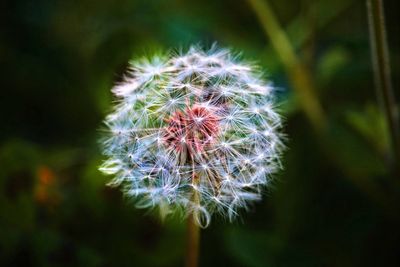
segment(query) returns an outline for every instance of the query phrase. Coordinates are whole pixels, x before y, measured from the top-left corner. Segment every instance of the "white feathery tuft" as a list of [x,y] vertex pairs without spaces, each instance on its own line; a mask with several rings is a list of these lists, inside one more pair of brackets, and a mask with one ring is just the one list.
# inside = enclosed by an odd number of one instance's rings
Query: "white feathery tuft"
[[[274,87],[263,79],[258,67],[242,63],[226,49],[218,49],[214,47],[208,51],[192,46],[186,54],[156,56],[150,60],[133,61],[124,82],[115,86],[112,91],[119,98],[115,110],[104,120],[109,132],[103,144],[103,150],[107,158],[99,170],[116,177],[108,184],[115,186],[122,185],[127,196],[136,198],[139,207],[159,207],[162,215],[168,215],[172,209],[181,209],[186,214],[197,213],[196,222],[205,228],[210,222],[212,214],[217,212],[227,216],[231,220],[237,216],[237,209],[242,207],[246,208],[248,203],[260,199],[264,187],[269,185],[272,174],[281,168],[280,157],[284,147],[280,130],[282,126],[281,118],[274,108]],[[195,191],[198,198],[192,198]]]

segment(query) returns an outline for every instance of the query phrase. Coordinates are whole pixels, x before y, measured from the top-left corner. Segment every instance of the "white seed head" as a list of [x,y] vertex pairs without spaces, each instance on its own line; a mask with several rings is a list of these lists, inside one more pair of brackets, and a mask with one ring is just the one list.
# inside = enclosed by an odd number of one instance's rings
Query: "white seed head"
[[114,175],[111,185],[122,185],[126,195],[136,198],[139,207],[159,207],[162,215],[166,215],[175,210],[183,210],[185,215],[196,213],[198,225],[208,226],[212,214],[218,212],[232,219],[237,215],[237,208],[246,207],[249,202],[260,199],[263,187],[269,183],[272,174],[281,167],[279,159],[284,146],[281,141],[281,118],[274,110],[273,96],[274,90],[270,83],[264,81],[258,67],[242,63],[227,50],[213,48],[205,52],[197,47],[191,47],[186,54],[170,54],[132,62],[128,75],[122,83],[114,87],[113,91],[118,98],[118,103],[112,113],[104,120],[110,132],[103,143],[104,153],[107,157],[100,169],[105,173]]

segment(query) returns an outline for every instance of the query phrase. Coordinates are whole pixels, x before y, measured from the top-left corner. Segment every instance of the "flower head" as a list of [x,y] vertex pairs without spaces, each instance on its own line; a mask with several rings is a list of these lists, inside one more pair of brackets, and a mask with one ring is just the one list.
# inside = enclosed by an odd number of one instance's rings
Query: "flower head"
[[237,215],[237,208],[246,206],[249,201],[259,200],[263,187],[269,183],[271,176],[280,166],[279,158],[283,147],[280,136],[281,121],[279,115],[274,111],[273,96],[273,87],[262,79],[259,70],[252,65],[242,63],[232,56],[229,50],[215,49],[205,51],[193,46],[186,54],[158,56],[150,60],[141,60],[133,62],[124,82],[116,86],[113,91],[119,99],[114,111],[105,120],[110,132],[104,142],[104,153],[108,158],[101,167],[102,172],[115,175],[111,185],[123,185],[126,195],[137,198],[139,207],[153,207],[158,206],[163,214],[174,208],[181,208],[187,214],[191,213],[196,214],[197,224],[207,227],[214,212],[219,212],[232,218]]

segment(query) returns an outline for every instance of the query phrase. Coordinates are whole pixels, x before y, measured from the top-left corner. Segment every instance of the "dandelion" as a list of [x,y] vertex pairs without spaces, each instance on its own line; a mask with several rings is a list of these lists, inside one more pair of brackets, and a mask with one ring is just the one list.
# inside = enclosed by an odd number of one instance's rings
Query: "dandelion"
[[114,111],[104,120],[110,132],[104,142],[104,153],[108,158],[101,167],[102,171],[115,177],[110,184],[116,186],[122,185],[127,196],[135,198],[139,207],[158,207],[163,216],[175,210],[181,210],[186,215],[194,214],[195,224],[205,227],[210,223],[212,214],[219,213],[232,220],[237,214],[239,208],[246,208],[248,203],[260,199],[264,187],[270,183],[273,174],[281,167],[280,156],[283,146],[280,133],[281,119],[274,109],[274,89],[271,84],[262,79],[262,74],[256,66],[240,62],[229,50],[212,48],[207,52],[197,47],[191,47],[186,54],[171,54],[154,57],[150,60],[144,59],[132,62],[128,73],[122,83],[114,87],[113,92],[119,99]]

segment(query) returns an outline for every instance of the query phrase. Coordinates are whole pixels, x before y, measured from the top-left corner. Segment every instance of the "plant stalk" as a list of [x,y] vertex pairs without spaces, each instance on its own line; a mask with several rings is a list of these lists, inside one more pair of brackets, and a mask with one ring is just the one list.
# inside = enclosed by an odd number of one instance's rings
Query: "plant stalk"
[[[187,221],[187,237],[186,252],[185,267],[198,267],[199,257],[200,240],[200,236],[199,221],[195,219],[198,215],[198,210],[194,209],[189,215]],[[195,205],[199,205],[200,201],[198,192],[194,188],[193,191],[192,200]],[[193,183],[197,185],[198,183],[198,178],[197,174],[193,171]]]
[[383,1],[381,0],[367,0],[367,11],[368,15],[370,39],[371,45],[372,63],[374,72],[375,84],[377,91],[377,95],[379,103],[384,112],[389,130],[391,146],[393,150],[392,153],[394,160],[393,165],[399,168],[400,160],[400,140],[399,119],[396,113],[396,103],[391,80],[391,72],[385,24]]
[[187,251],[185,265],[187,267],[197,267],[199,258],[200,231],[199,227],[196,223],[195,218],[195,214],[193,213],[191,214],[190,214],[187,220],[187,248],[186,246]]
[[298,58],[286,34],[280,25],[271,8],[267,0],[247,0],[256,14],[270,41],[274,49],[277,53],[284,65],[288,74],[294,90],[295,90],[302,108],[314,129],[319,133],[324,133],[326,126],[326,120],[324,112],[320,103],[315,93],[315,87],[312,80],[311,75],[306,67]]

